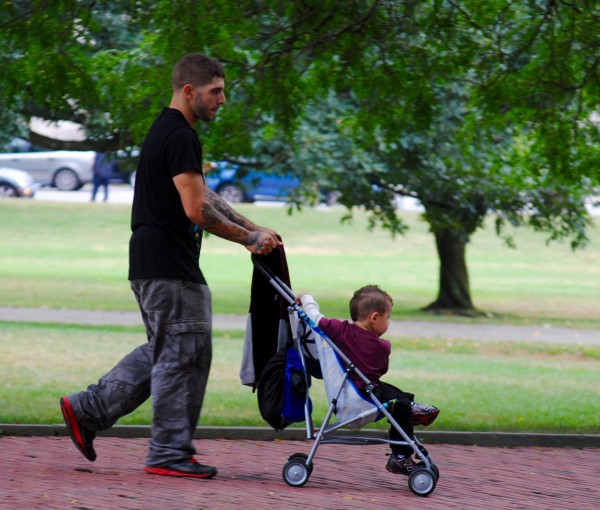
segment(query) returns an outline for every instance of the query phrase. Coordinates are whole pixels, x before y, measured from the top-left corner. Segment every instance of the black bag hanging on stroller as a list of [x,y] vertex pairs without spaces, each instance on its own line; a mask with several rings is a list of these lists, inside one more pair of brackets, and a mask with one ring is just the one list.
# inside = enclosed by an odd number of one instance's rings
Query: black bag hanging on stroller
[[312,409],[312,403],[308,395],[308,388],[309,380],[304,370],[299,354],[292,345],[288,344],[285,348],[278,351],[267,363],[261,374],[257,384],[257,394],[259,410],[264,420],[275,430],[282,430],[291,424],[305,421],[305,406],[308,397],[309,408]]

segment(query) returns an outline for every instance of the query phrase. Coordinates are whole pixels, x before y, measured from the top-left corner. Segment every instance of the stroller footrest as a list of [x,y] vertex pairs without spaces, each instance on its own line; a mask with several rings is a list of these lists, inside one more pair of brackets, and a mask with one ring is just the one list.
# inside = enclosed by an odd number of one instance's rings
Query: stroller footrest
[[323,436],[320,441],[323,444],[334,444],[357,445],[365,445],[386,444],[389,440],[384,438],[380,438],[365,436]]

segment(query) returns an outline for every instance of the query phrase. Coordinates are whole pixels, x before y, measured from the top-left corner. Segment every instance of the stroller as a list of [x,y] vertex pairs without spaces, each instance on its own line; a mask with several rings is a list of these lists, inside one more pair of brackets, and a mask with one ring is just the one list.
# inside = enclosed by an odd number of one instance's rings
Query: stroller
[[[329,403],[329,408],[320,428],[314,429],[311,415],[312,407],[307,390],[304,408],[307,439],[315,439],[309,454],[295,453],[289,457],[283,468],[282,475],[285,482],[292,487],[301,487],[308,481],[313,470],[313,461],[320,444],[335,444],[358,445],[385,444],[408,445],[413,449],[414,454],[421,462],[408,478],[408,487],[415,495],[425,497],[433,492],[439,478],[439,470],[430,457],[428,452],[418,440],[409,437],[389,413],[395,401],[381,403],[373,393],[374,386],[352,362],[310,318],[306,313],[295,301],[296,297],[292,290],[257,257],[252,255],[254,266],[289,304],[288,309],[294,346],[301,359],[307,389],[310,376],[322,378]],[[394,441],[384,438],[353,435],[331,435],[343,427],[355,429],[386,417],[402,437],[404,441]],[[366,384],[366,392],[369,398],[360,393],[349,377],[351,373],[358,375]],[[334,414],[338,420],[331,424]]]

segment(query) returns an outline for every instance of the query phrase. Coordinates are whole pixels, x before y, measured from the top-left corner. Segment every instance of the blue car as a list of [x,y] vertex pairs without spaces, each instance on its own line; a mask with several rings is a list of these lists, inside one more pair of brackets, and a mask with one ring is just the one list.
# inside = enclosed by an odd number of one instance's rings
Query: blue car
[[268,201],[287,201],[300,185],[300,180],[294,176],[290,175],[283,176],[270,174],[256,170],[248,170],[242,178],[238,177],[239,166],[224,161],[208,163],[204,168],[207,185],[230,203],[251,202],[263,200]]

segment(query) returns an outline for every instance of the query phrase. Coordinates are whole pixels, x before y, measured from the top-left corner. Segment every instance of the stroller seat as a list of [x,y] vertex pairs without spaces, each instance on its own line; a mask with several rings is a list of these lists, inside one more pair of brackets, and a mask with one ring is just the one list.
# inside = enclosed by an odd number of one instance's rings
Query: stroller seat
[[[355,430],[385,417],[380,408],[391,409],[397,400],[382,403],[378,405],[361,392],[349,376],[353,369],[353,365],[344,363],[340,356],[326,340],[313,329],[307,327],[295,311],[290,310],[290,322],[292,326],[292,331],[297,335],[294,339],[302,351],[306,364],[308,374],[317,378],[322,378],[328,402],[334,405],[334,412],[338,421],[336,428],[341,425]],[[312,371],[310,361],[318,361],[319,372],[315,371],[313,363]],[[373,388],[370,382],[368,388]]]

